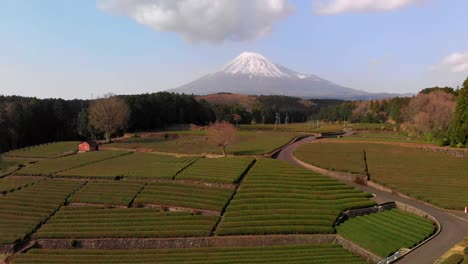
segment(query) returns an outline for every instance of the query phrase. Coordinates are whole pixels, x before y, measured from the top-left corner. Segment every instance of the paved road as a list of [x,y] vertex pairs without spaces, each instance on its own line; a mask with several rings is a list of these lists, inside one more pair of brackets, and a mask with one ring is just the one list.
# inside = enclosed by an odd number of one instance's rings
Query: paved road
[[[375,189],[370,187],[347,182],[359,189],[375,194],[376,198],[379,202],[392,201],[398,201],[415,207],[435,217],[440,223],[442,228],[440,233],[434,238],[422,246],[413,251],[397,262],[403,264],[432,264],[442,255],[448,250],[468,235],[468,221],[460,219],[452,215],[446,213],[439,209],[418,201],[401,197],[397,195]],[[289,163],[300,166],[293,158],[293,153],[299,146],[311,141],[316,140],[314,137],[309,137],[288,146],[278,154],[277,159],[289,162]]]

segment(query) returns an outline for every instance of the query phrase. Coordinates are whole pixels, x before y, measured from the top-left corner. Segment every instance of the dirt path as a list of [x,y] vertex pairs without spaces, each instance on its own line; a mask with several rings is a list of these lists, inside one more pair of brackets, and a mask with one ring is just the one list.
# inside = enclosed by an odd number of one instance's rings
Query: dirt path
[[[398,201],[410,205],[431,215],[437,219],[441,225],[441,232],[433,239],[410,253],[397,262],[404,264],[432,264],[449,249],[467,236],[468,236],[468,221],[459,218],[453,215],[447,213],[440,209],[416,200],[403,197],[391,193],[378,190],[371,187],[347,182],[357,188],[374,194],[379,201]],[[293,153],[298,147],[306,143],[316,140],[314,137],[308,137],[284,148],[276,158],[295,165],[300,166],[294,158]]]

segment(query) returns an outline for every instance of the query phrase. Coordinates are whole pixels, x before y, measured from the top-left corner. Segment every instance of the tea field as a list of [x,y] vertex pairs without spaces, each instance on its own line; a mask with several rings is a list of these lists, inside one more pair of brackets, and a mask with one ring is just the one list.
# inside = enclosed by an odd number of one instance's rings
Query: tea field
[[21,165],[30,163],[35,161],[37,160],[25,158],[17,158],[7,157],[3,156],[0,160],[0,178],[1,176],[10,174],[14,171],[20,168]]
[[62,142],[58,142],[40,145],[19,149],[8,152],[3,155],[10,157],[36,158],[50,158],[62,155],[68,153],[72,153],[78,151],[77,147],[80,142],[76,141],[66,141]]
[[160,212],[160,210],[139,208],[111,209],[104,209],[92,207],[76,207],[74,208],[64,208],[51,217],[49,221],[39,229],[33,236],[33,238],[41,239],[48,238],[64,238],[68,239],[85,238],[117,238],[178,237],[209,236],[213,227],[217,221],[218,216],[214,215],[194,215],[188,212]]
[[468,158],[461,158],[423,150],[416,148],[397,146],[385,144],[365,143],[314,143],[302,146],[296,152],[297,157],[303,161],[317,166],[335,170],[357,172],[361,171],[364,163],[362,159],[364,149],[366,152],[367,162],[371,180],[379,183],[413,197],[447,209],[462,210],[468,203],[468,193],[465,188],[468,184]]
[[[151,153],[133,152],[132,153],[118,157],[107,159],[103,161],[90,164],[73,169],[65,170],[55,175],[61,177],[105,179],[125,178],[138,179],[172,179],[178,172],[198,159],[200,157],[186,157],[178,158],[166,155],[159,155]],[[110,152],[117,152],[115,151],[107,151]]]
[[128,207],[134,198],[140,190],[144,187],[145,183],[141,182],[117,181],[89,181],[78,191],[69,199],[69,202],[73,203],[113,205],[122,206]]
[[0,235],[0,245],[5,244],[11,244],[26,238],[34,232],[38,226],[44,222],[52,214],[65,204],[67,197],[81,186],[84,182],[75,181],[45,180],[9,194],[0,197]]
[[216,232],[217,235],[287,234],[310,233],[334,233],[333,225],[340,212],[349,209],[374,205],[374,202],[368,199],[371,195],[355,189],[330,178],[275,160],[260,159],[256,163],[246,176],[241,187],[232,200]]
[[123,151],[100,151],[96,152],[90,152],[78,154],[52,159],[44,159],[13,173],[16,175],[49,176],[67,170],[83,166],[88,164],[113,158],[124,155],[128,154],[131,152]]
[[336,144],[320,143],[320,142],[307,145],[299,148],[295,151],[294,155],[299,159],[313,165],[330,170],[342,171],[346,172],[364,174],[366,173],[366,165],[364,159],[364,154],[365,148],[359,149],[355,148],[349,151],[343,148],[342,144]]
[[375,131],[379,132],[386,131],[393,131],[396,125],[389,124],[367,123],[358,123],[352,124],[319,122],[317,127],[317,122],[313,121],[308,123],[296,123],[273,125],[275,124],[262,124],[240,125],[240,129],[243,131],[269,131],[292,132],[322,133],[338,132],[351,129],[355,131]]
[[387,257],[401,248],[411,248],[413,247],[434,233],[435,227],[431,221],[396,209],[353,218],[346,221],[337,227],[338,234],[339,234],[361,246],[370,250],[380,256]]
[[[428,223],[405,213],[389,212],[352,219],[337,227],[335,222],[344,210],[373,206],[372,195],[328,177],[274,159],[246,157],[209,158],[198,156],[187,156],[179,157],[148,152],[109,149],[100,151],[75,154],[59,157],[52,156],[27,165],[10,175],[0,180],[0,249],[6,249],[37,240],[80,244],[80,239],[102,239],[106,241],[134,239],[158,239],[167,242],[177,239],[209,238],[219,236],[228,239],[267,235],[288,235],[341,234],[382,256],[391,253],[397,245],[412,246],[427,236],[425,232],[432,232]],[[164,249],[106,250],[76,249],[72,250],[56,249],[31,249],[14,257],[13,263],[263,263],[366,263],[363,259],[350,253],[337,244],[304,244],[252,247],[243,246],[227,247]],[[372,231],[375,226],[381,226],[386,233],[379,242],[367,244],[356,238],[355,232],[363,231],[362,223]],[[349,150],[342,169],[351,167],[355,170],[362,170],[362,160],[355,157],[353,150]],[[334,146],[323,145],[321,156],[328,157],[337,150]],[[411,227],[411,232],[399,231],[403,225]],[[304,159],[314,152],[304,151]],[[370,233],[368,241],[374,241]],[[322,163],[326,159],[316,159]],[[189,136],[202,136],[188,133]]]
[[291,245],[260,247],[202,248],[172,249],[130,250],[57,250],[35,249],[29,251],[25,254],[19,255],[14,262],[15,264],[38,263],[69,263],[74,264],[85,263],[90,264],[94,263],[98,264],[111,263],[205,263],[209,264],[213,263],[230,263],[234,264],[239,263],[272,263],[283,264],[295,263],[299,264],[312,263],[325,263],[363,264],[367,262],[335,244],[310,244],[306,245]]
[[185,180],[198,180],[210,182],[227,183],[233,183],[237,182],[242,175],[253,162],[254,160],[251,158],[233,158],[229,157],[227,158],[205,159],[200,159],[176,176],[176,179]]
[[[138,137],[120,141],[107,145],[114,148],[133,149],[139,148],[148,149],[160,152],[190,154],[196,155],[207,154],[222,154],[219,147],[209,144],[204,131],[187,131],[187,133],[173,132],[167,132],[168,135],[176,134],[165,139],[163,138],[142,137]],[[284,145],[293,139],[298,133],[255,132],[247,131],[239,133],[239,140],[231,146],[226,149],[227,153],[231,155],[260,155],[268,153]]]
[[426,141],[421,138],[405,136],[406,135],[397,134],[390,132],[385,133],[367,132],[358,132],[355,134],[350,136],[339,138],[340,141],[358,141],[381,142],[394,142],[413,143],[430,144],[430,142]]
[[40,181],[40,179],[24,178],[1,178],[0,181],[0,194],[5,194],[22,188]]
[[157,205],[163,208],[168,207],[179,207],[203,210],[208,210],[221,212],[231,197],[234,191],[234,188],[221,188],[206,186],[195,184],[190,184],[174,182],[160,182],[156,183],[149,183],[136,198],[133,205],[136,207],[144,206],[146,204]]

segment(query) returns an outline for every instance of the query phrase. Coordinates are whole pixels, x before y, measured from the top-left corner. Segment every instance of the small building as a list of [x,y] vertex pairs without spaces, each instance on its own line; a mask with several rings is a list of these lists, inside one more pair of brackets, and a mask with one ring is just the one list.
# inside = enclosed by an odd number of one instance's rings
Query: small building
[[97,151],[99,150],[99,146],[97,142],[93,140],[82,141],[78,146],[78,151],[81,152]]

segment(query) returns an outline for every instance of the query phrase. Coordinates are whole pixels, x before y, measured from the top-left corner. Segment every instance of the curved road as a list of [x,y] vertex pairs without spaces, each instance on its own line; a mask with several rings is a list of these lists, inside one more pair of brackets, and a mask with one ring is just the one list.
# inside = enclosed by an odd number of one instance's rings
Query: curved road
[[[378,202],[398,201],[415,207],[435,217],[440,223],[441,227],[441,231],[437,236],[420,247],[411,252],[397,262],[403,264],[432,264],[449,249],[464,239],[464,237],[468,236],[468,222],[445,212],[437,208],[415,200],[409,199],[390,193],[378,190],[370,187],[348,182],[345,183],[352,185],[357,188],[374,194]],[[308,137],[286,147],[278,153],[277,159],[285,161],[295,165],[300,166],[294,159],[293,156],[294,151],[300,146],[315,139],[314,137]]]

